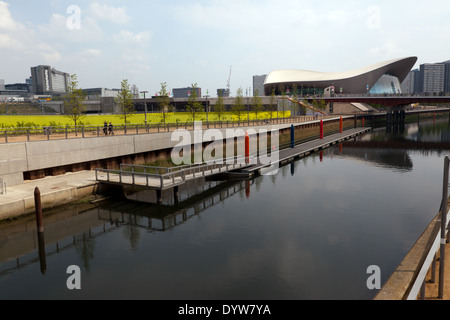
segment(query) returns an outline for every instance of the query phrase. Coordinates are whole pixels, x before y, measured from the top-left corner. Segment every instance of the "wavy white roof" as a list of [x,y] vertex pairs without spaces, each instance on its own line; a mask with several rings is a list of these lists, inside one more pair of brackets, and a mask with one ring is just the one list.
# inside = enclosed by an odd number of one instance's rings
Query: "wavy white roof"
[[404,80],[411,69],[417,61],[417,57],[407,57],[405,58],[393,59],[350,71],[329,73],[304,70],[297,70],[289,69],[273,71],[266,78],[265,85],[271,85],[279,83],[321,82],[337,82],[341,80],[346,80],[354,78],[361,78],[358,80],[374,83],[384,74],[387,73],[398,77],[401,83]]

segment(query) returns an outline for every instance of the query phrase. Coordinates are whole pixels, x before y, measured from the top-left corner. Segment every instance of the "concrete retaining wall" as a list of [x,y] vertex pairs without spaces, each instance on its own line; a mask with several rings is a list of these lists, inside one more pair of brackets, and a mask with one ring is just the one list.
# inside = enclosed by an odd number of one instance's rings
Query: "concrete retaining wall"
[[[0,178],[9,186],[21,185],[26,180],[32,180],[42,178],[48,175],[55,175],[62,174],[68,171],[90,170],[96,168],[113,166],[128,161],[132,158],[143,154],[155,152],[167,153],[174,147],[179,144],[179,141],[171,141],[173,132],[162,133],[100,137],[16,143],[0,144]],[[263,128],[268,130],[275,129],[280,131],[289,129],[292,124],[280,124],[272,126],[265,126],[225,128],[219,129],[225,139],[227,135],[227,130],[244,130],[251,129],[257,132]],[[191,141],[194,141],[192,130],[191,133]],[[336,121],[336,118],[325,121]],[[212,140],[207,140],[206,143]]]

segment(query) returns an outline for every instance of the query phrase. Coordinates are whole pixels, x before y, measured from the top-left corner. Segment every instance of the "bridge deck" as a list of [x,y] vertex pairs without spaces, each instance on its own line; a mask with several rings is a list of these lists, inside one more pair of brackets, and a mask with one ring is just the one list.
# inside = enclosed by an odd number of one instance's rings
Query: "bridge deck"
[[[287,148],[278,151],[278,156],[275,161],[271,158],[271,165],[258,163],[259,158],[251,155],[248,165],[243,157],[239,157],[233,158],[231,163],[227,159],[222,163],[209,163],[205,164],[188,166],[179,168],[157,168],[159,169],[166,170],[164,174],[154,173],[148,173],[145,169],[154,167],[126,165],[132,170],[118,170],[96,169],[96,180],[102,183],[123,185],[142,186],[152,189],[163,190],[170,189],[186,183],[186,181],[223,174],[235,175],[241,178],[249,178],[265,169],[269,169],[276,165],[305,156],[313,152],[319,151],[332,145],[359,135],[370,130],[370,128],[354,128],[341,133],[332,134],[319,139],[299,144],[293,148]],[[133,169],[138,167],[145,170],[143,172],[138,172]]]
[[[342,141],[347,140],[363,133],[367,132],[371,130],[371,128],[354,128],[345,131],[342,133],[338,133],[326,136],[321,140],[319,139],[299,144],[292,148],[283,149],[279,151],[279,163],[282,164],[286,162],[294,160],[297,158],[301,158],[310,154],[310,153],[319,151]],[[247,168],[243,168],[241,171],[249,174],[261,171],[266,168],[270,170],[269,166],[266,164],[257,163]]]

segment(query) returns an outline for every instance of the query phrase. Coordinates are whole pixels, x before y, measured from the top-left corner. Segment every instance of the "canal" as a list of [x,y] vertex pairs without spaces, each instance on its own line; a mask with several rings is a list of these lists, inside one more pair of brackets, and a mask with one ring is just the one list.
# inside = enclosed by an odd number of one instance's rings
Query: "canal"
[[[439,210],[442,188],[443,160],[450,150],[448,119],[409,124],[401,134],[387,134],[385,129],[378,129],[352,140],[281,167],[277,174],[261,176],[249,181],[232,181],[221,183],[193,198],[174,207],[167,207],[116,198],[92,204],[86,201],[47,212],[45,218],[44,246],[39,247],[33,218],[29,217],[0,224],[0,299],[111,299],[232,300],[372,299],[378,291],[367,288],[368,266],[380,267],[382,284],[386,281]],[[67,281],[71,275],[66,269],[73,265],[80,267],[80,290],[68,290]]]

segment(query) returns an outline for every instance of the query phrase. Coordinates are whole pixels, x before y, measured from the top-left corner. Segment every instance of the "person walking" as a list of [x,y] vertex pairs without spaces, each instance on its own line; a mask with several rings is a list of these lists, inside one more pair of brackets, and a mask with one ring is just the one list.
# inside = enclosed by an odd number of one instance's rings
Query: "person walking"
[[108,133],[108,125],[106,121],[104,121],[104,126],[103,131],[106,136]]
[[110,135],[114,135],[113,126],[113,125],[110,121],[109,123],[109,127],[108,130],[109,128],[109,133]]

